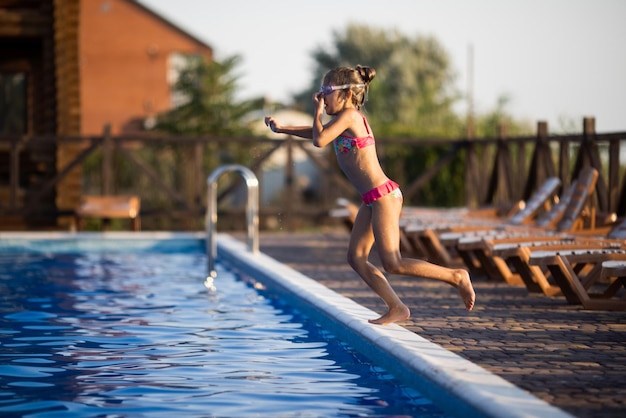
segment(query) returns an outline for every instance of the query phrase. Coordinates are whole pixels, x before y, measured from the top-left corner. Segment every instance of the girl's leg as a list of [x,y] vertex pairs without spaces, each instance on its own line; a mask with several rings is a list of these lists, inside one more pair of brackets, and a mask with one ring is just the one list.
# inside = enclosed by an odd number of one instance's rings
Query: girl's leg
[[421,277],[443,281],[457,288],[468,311],[473,308],[475,300],[475,293],[468,272],[463,269],[452,269],[433,264],[423,260],[402,257],[399,247],[399,219],[403,201],[393,196],[386,196],[373,203],[372,226],[377,248],[384,268],[388,273]]
[[378,319],[369,321],[370,323],[383,324],[409,319],[410,312],[407,306],[403,304],[381,271],[368,261],[369,254],[374,243],[374,237],[371,224],[372,210],[370,207],[363,205],[360,208],[355,220],[350,238],[348,253],[348,264],[353,268],[372,290],[373,290],[381,297],[388,307],[388,312]]

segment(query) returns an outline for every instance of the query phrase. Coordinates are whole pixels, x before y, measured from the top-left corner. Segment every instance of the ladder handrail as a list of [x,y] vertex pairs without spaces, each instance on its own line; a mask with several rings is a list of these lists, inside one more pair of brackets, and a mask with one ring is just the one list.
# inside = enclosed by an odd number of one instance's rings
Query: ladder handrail
[[247,244],[249,251],[254,253],[258,252],[259,246],[259,218],[258,214],[259,210],[259,183],[257,177],[251,170],[244,166],[236,164],[228,164],[220,167],[213,171],[207,179],[208,192],[207,199],[207,210],[205,219],[207,239],[206,246],[208,261],[208,273],[210,278],[215,278],[217,274],[215,270],[215,260],[217,256],[216,226],[217,220],[217,182],[220,176],[228,172],[235,172],[241,175],[245,182],[247,190],[247,203],[246,207],[247,229]]

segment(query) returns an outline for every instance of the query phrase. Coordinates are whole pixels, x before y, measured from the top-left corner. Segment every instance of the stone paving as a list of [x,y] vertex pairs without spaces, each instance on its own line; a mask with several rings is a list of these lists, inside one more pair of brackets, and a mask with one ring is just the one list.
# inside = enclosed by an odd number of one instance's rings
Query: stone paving
[[[412,317],[401,325],[427,339],[479,365],[540,398],[580,418],[626,417],[626,312],[584,311],[580,307],[568,305],[563,298],[529,295],[524,288],[496,282],[480,277],[472,277],[477,296],[476,306],[472,312],[466,312],[457,291],[445,284],[431,280],[394,276],[390,280],[397,293],[412,310]],[[260,239],[261,251],[376,312],[383,313],[386,308],[382,302],[344,262],[349,233],[338,230],[309,233],[262,233]]]

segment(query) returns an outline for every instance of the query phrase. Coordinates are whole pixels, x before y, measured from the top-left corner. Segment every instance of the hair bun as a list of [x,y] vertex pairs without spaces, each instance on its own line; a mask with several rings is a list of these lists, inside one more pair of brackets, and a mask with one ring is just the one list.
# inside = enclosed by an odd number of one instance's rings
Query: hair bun
[[359,65],[357,65],[354,69],[358,72],[362,79],[365,84],[369,84],[374,77],[375,77],[376,73],[375,69],[371,67]]

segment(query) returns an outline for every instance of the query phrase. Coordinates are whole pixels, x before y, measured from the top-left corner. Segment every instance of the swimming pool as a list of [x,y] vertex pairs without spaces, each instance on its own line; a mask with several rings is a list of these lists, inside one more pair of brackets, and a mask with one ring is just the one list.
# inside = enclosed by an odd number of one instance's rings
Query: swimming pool
[[[226,236],[219,237],[218,275],[214,291],[201,287],[207,270],[202,236],[193,234],[54,234],[41,239],[32,234],[0,234],[0,284],[2,291],[0,342],[0,416],[13,412],[41,416],[86,416],[90,415],[141,416],[250,416],[271,413],[275,416],[528,416],[528,412],[559,412],[483,372],[457,360],[400,328],[371,326],[365,320],[372,313],[267,257],[247,252],[242,244]],[[493,407],[506,402],[508,413]],[[435,399],[435,406],[419,392]],[[456,380],[440,380],[454,375]]]

